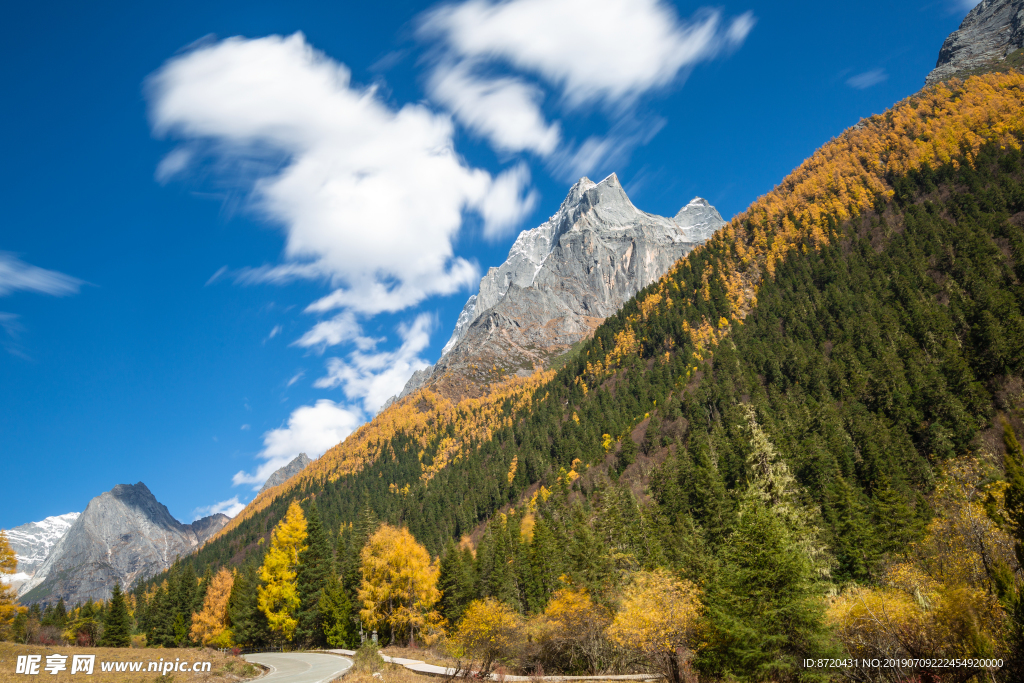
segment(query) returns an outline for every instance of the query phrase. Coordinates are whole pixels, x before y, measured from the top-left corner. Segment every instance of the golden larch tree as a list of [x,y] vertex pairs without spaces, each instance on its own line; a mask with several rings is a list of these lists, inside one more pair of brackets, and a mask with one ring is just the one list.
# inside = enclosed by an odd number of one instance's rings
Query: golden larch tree
[[[19,607],[16,603],[16,591],[7,583],[0,581],[0,639],[5,639],[9,632],[10,627],[15,617],[27,608]],[[17,558],[10,545],[5,531],[0,529],[0,576],[14,574],[17,569]]]
[[235,578],[234,573],[226,568],[221,568],[212,578],[206,594],[201,612],[193,614],[191,632],[192,639],[205,646],[212,644],[222,647],[230,645],[230,632],[227,626],[227,614],[228,602]]
[[642,652],[661,668],[672,683],[681,681],[692,651],[699,619],[702,610],[698,590],[691,582],[678,580],[664,569],[637,572],[624,592],[621,608],[608,630],[609,638],[622,646],[634,648]]
[[258,606],[267,617],[271,630],[291,640],[297,625],[296,614],[301,604],[297,586],[297,573],[300,552],[305,549],[307,533],[304,513],[297,502],[293,500],[285,516],[272,532],[271,545],[259,573],[261,580],[267,585],[258,587]]
[[394,634],[408,634],[410,644],[414,641],[415,635],[424,625],[436,618],[433,609],[440,597],[437,582],[440,568],[433,563],[425,547],[418,543],[409,531],[383,524],[369,539],[360,556],[362,578],[358,596],[361,605],[360,617],[365,624],[374,630],[388,624]]
[[480,672],[487,673],[495,660],[511,659],[515,654],[522,639],[522,622],[518,614],[506,604],[492,598],[474,601],[467,607],[452,642],[456,647],[456,656],[477,658],[481,661]]

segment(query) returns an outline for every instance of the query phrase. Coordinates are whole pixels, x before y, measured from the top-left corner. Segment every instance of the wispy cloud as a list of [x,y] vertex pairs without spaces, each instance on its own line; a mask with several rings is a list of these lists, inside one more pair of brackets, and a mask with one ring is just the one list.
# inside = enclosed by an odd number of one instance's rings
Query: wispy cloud
[[300,371],[294,375],[290,378],[286,384],[286,388],[290,387],[300,380],[304,377],[305,373],[304,371]]
[[[652,136],[600,134],[578,144],[568,139],[560,121],[548,122],[542,104],[569,114],[589,105],[601,105],[617,125],[635,116],[634,105],[643,96],[682,81],[694,66],[733,52],[744,43],[757,21],[751,11],[728,19],[718,9],[701,9],[687,20],[680,19],[673,5],[662,0],[604,0],[597,9],[590,0],[468,0],[441,6],[422,15],[416,34],[431,46],[433,65],[426,86],[431,99],[449,110],[470,131],[487,139],[498,152],[528,151],[547,159],[553,172],[573,180],[612,161],[612,157],[627,157],[631,149]],[[501,76],[493,76],[494,67],[504,70]]]
[[193,521],[212,515],[219,514],[224,514],[229,517],[233,517],[239,513],[244,508],[246,504],[240,501],[237,495],[229,499],[211,504],[212,505],[198,507],[193,510]]
[[271,330],[268,336],[268,339],[272,339],[282,332],[283,328],[281,325],[275,325]]
[[248,424],[242,424],[240,428],[241,431],[249,431],[252,427]]
[[888,75],[883,68],[877,68],[866,72],[858,74],[846,80],[847,85],[855,89],[861,90],[869,88],[883,82],[888,79]]
[[470,0],[461,3],[444,5],[423,15],[419,30],[420,35],[442,41],[449,52],[469,62],[499,60],[523,72],[537,75],[557,88],[570,106],[599,102],[618,104],[630,101],[651,90],[669,85],[683,70],[740,47],[756,22],[751,11],[725,22],[719,10],[701,9],[688,21],[681,21],[672,5],[661,0],[605,0],[597,9],[591,0],[510,0],[503,2]]
[[17,291],[24,291],[40,293],[55,296],[65,296],[78,293],[83,281],[56,271],[48,270],[26,263],[15,255],[8,252],[0,251],[0,296],[5,296]]

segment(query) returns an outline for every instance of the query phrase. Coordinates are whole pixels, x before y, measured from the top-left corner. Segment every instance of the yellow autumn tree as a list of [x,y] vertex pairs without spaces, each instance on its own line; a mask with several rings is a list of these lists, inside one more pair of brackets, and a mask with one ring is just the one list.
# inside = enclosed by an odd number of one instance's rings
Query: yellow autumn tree
[[[1003,565],[1013,574],[1020,572],[1011,537],[992,520],[1006,518],[1002,483],[988,484],[993,478],[989,466],[977,458],[967,457],[945,463],[930,502],[936,513],[923,539],[910,547],[906,557],[888,567],[877,588],[853,587],[831,601],[827,615],[848,653],[858,661],[887,657],[907,664],[893,671],[894,678],[935,677],[948,673],[943,669],[927,665],[937,657],[969,659],[1005,657],[1007,653],[1003,635],[1007,618],[1005,609],[998,599],[993,568]],[[983,669],[961,669],[960,675],[987,675]],[[854,675],[868,676],[869,669],[853,670]]]
[[406,635],[412,645],[417,632],[428,623],[437,620],[433,608],[441,596],[437,587],[439,569],[431,560],[426,548],[419,544],[408,530],[383,524],[369,539],[360,554],[362,579],[358,594],[361,605],[360,618],[370,629],[390,628],[393,636]]
[[672,683],[679,683],[691,657],[702,610],[699,590],[691,582],[679,580],[663,569],[637,572],[625,590],[621,607],[608,631],[609,638],[616,643],[643,652],[650,661],[661,669]]
[[233,573],[226,568],[221,568],[212,578],[205,597],[202,612],[194,613],[192,618],[191,635],[193,639],[205,646],[212,644],[219,647],[226,647],[231,644],[231,636],[230,631],[227,627],[227,612],[228,602],[235,578]]
[[495,661],[511,659],[515,655],[522,638],[522,623],[518,614],[506,604],[491,598],[475,600],[467,607],[453,639],[454,653],[457,657],[468,657],[481,660],[480,671],[486,674]]
[[573,587],[559,590],[554,594],[542,613],[532,620],[529,626],[532,638],[541,647],[543,660],[565,671],[585,670],[591,674],[600,674],[611,659],[611,644],[606,636],[606,629],[612,622],[612,614],[607,607],[594,603],[586,589]]
[[[0,580],[0,639],[4,639],[8,636],[11,625],[15,617],[27,608],[16,605],[16,591],[8,584]],[[0,576],[14,574],[17,569],[17,558],[10,545],[5,531],[0,530]]]
[[272,532],[270,548],[260,569],[260,577],[265,585],[258,588],[258,606],[267,617],[271,630],[291,640],[297,625],[296,614],[301,604],[296,581],[300,552],[305,549],[305,542],[307,534],[305,517],[298,503],[294,500],[289,507],[285,516]]

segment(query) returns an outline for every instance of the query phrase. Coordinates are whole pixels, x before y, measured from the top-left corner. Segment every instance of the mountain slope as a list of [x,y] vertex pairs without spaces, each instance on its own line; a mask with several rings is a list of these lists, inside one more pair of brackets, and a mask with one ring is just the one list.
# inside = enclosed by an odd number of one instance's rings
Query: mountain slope
[[521,232],[503,265],[490,269],[481,281],[478,293],[469,298],[437,365],[415,374],[399,397],[403,397],[425,385],[451,398],[482,394],[489,383],[512,374],[526,376],[593,332],[603,319],[615,313],[629,298],[662,275],[674,262],[706,240],[725,223],[715,209],[702,198],[695,198],[670,219],[645,213],[633,206],[614,173],[597,184],[584,177],[572,187],[557,213],[541,226]]
[[[292,500],[314,496],[329,529],[353,520],[368,505],[381,518],[403,523],[435,553],[451,538],[470,533],[496,510],[561,480],[590,492],[609,468],[642,489],[654,463],[681,448],[715,465],[714,475],[726,490],[742,485],[747,440],[739,404],[752,402],[808,491],[825,496],[824,482],[852,476],[861,495],[891,489],[911,510],[933,477],[934,460],[975,447],[999,410],[1010,410],[1020,356],[1008,351],[992,359],[983,339],[1016,339],[1022,242],[1016,214],[1024,209],[1017,172],[1024,129],[1024,77],[1014,73],[985,75],[933,87],[860,124],[824,146],[782,182],[602,324],[559,369],[534,384],[507,386],[503,397],[446,405],[427,389],[401,400],[402,421],[382,415],[356,435],[367,460],[350,470],[311,467],[289,486],[266,492],[190,562],[199,567],[238,559],[254,549]],[[884,307],[858,306],[856,296],[830,304],[820,325],[840,326],[847,341],[832,335],[820,337],[811,324],[823,305],[807,284],[824,287],[852,253],[870,257],[872,250],[886,257],[856,266],[845,287],[888,303]],[[923,243],[896,241],[918,217],[917,195],[938,192],[945,203]],[[903,286],[907,267],[944,287],[925,308],[915,303],[915,287]],[[818,346],[782,353],[772,330],[797,340],[813,339]],[[486,404],[500,418],[487,432],[467,429]],[[788,292],[795,296],[784,310],[761,307]],[[891,269],[885,259],[912,256],[909,263]],[[983,314],[988,308],[999,311],[998,328]],[[904,311],[928,311],[923,323]],[[957,243],[958,223],[970,228]],[[984,180],[971,165],[984,162]]]
[[17,557],[17,573],[12,576],[10,583],[15,589],[19,589],[25,582],[32,578],[45,561],[51,549],[72,525],[80,513],[74,512],[62,515],[48,517],[41,521],[24,524],[7,531],[8,540]]
[[166,569],[180,556],[195,551],[229,520],[225,515],[217,514],[185,526],[174,519],[142,482],[132,485],[120,485],[94,498],[55,545],[34,577],[23,586],[19,598],[23,602],[53,602],[62,597],[69,605],[89,599],[108,599],[116,581],[127,589],[139,581]]

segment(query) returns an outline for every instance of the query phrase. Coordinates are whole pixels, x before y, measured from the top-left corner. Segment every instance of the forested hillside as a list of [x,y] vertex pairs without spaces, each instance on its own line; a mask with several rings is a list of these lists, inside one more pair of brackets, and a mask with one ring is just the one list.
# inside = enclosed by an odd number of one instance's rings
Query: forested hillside
[[[604,324],[554,372],[502,386],[490,400],[452,405],[425,391],[406,398],[287,484],[265,492],[216,539],[172,571],[171,578],[245,563],[252,582],[270,533],[295,500],[320,520],[336,547],[338,576],[351,602],[362,603],[359,553],[381,521],[407,529],[440,562],[438,615],[464,634],[483,613],[569,624],[567,613],[608,627],[593,637],[604,644],[580,658],[553,645],[524,662],[575,671],[628,669],[621,646],[644,651],[629,612],[651,610],[651,595],[674,595],[702,617],[678,636],[684,663],[711,677],[810,679],[829,674],[800,667],[802,658],[828,655],[1001,657],[1013,662],[1024,623],[1016,507],[1024,497],[1024,477],[1004,479],[1004,452],[1012,464],[1024,406],[1024,76],[1009,72],[937,85],[860,124],[832,141]],[[979,668],[941,672],[951,680],[968,680]],[[472,534],[476,553],[453,543]],[[868,618],[879,609],[892,616],[884,625]],[[908,666],[898,675],[929,674],[928,668]]]

